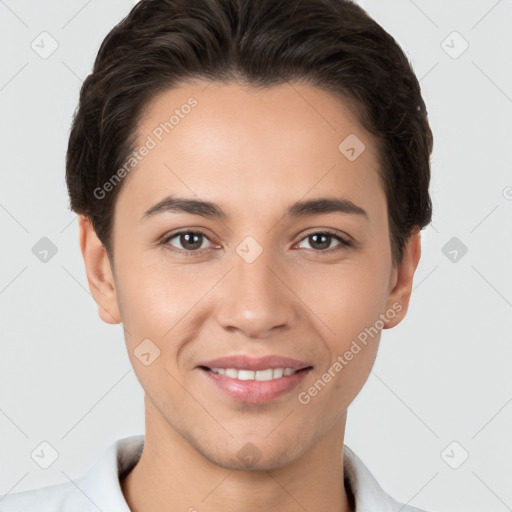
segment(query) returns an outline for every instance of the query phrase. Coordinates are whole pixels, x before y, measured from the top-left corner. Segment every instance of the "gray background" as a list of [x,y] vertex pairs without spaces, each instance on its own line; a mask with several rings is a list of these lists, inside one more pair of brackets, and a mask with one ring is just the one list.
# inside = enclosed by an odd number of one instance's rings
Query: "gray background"
[[[512,511],[512,381],[510,377],[512,312],[512,158],[510,153],[512,106],[512,5],[510,1],[363,0],[359,3],[397,40],[411,60],[421,84],[435,138],[432,170],[433,224],[423,231],[423,250],[408,316],[399,326],[383,333],[378,359],[366,386],[351,405],[345,442],[364,460],[384,489],[399,500],[431,511]],[[64,161],[69,127],[81,83],[89,72],[102,39],[135,3],[129,0],[74,0],[70,1],[0,0],[1,73],[0,77],[1,147],[0,221],[3,236],[0,252],[0,494],[66,481],[82,474],[116,438],[144,432],[143,394],[127,357],[121,326],[102,324],[89,291],[79,247],[76,216],[69,211],[64,178]],[[48,469],[41,469],[30,456],[43,440],[51,444],[60,455]],[[44,236],[51,240],[58,251],[44,263],[31,250]],[[53,38],[59,47],[45,59],[30,46],[39,44],[38,51],[50,51]],[[466,40],[470,46],[459,56]]]

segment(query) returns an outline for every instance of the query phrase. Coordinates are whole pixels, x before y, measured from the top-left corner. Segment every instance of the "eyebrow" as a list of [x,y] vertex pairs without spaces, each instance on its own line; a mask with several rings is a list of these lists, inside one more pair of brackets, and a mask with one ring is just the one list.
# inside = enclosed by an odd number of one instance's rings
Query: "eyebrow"
[[[172,195],[166,197],[147,210],[142,217],[141,221],[158,214],[166,212],[179,213],[187,213],[208,218],[216,218],[222,220],[227,220],[229,216],[219,205],[213,202],[201,200],[177,197]],[[368,219],[368,215],[366,211],[349,200],[344,198],[334,198],[324,197],[321,198],[299,201],[292,204],[285,213],[285,217],[298,218],[321,214],[337,213],[361,215]]]

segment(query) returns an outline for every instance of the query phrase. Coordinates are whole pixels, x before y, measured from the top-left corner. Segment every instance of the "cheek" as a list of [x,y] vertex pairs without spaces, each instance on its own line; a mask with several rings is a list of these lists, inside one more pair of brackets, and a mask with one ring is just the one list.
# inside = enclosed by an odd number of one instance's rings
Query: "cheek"
[[319,322],[325,324],[322,330],[332,342],[331,346],[339,351],[344,349],[345,344],[358,335],[361,331],[375,323],[386,304],[387,294],[387,268],[378,261],[371,261],[371,257],[365,257],[358,261],[346,261],[339,265],[316,270],[307,280],[303,277],[297,281],[297,294],[303,301],[315,314]]
[[332,405],[336,403],[346,406],[360,390],[367,378],[375,361],[382,327],[381,314],[385,311],[387,294],[387,267],[377,258],[368,258],[358,264],[341,265],[314,276],[315,287],[304,284],[302,290],[299,294],[315,314],[317,329],[324,333],[324,340],[329,356],[321,371],[324,375],[324,381],[331,391],[324,394],[325,401]]
[[133,269],[125,267],[120,278],[121,286],[118,291],[122,308],[121,313],[124,327],[127,352],[136,375],[142,387],[158,408],[172,406],[163,404],[168,398],[180,396],[180,377],[175,368],[175,362],[181,345],[175,341],[186,339],[182,329],[185,324],[186,312],[192,299],[182,294],[181,283],[169,279],[158,272],[156,266],[134,265]]
[[158,338],[162,337],[191,306],[197,301],[197,297],[201,292],[202,287],[199,279],[191,281],[183,271],[177,266],[173,268],[166,268],[154,258],[148,261],[130,261],[119,265],[119,280],[121,284],[119,291],[122,307],[122,314],[125,325],[137,331],[142,335],[152,334]]
[[375,282],[370,273],[359,274],[354,267],[342,275],[338,272],[337,277],[330,280],[328,289],[323,293],[316,292],[310,296],[316,315],[322,320],[317,322],[318,329],[325,333],[323,340],[328,356],[319,368],[315,378],[304,391],[302,404],[307,403],[311,417],[323,417],[327,426],[337,420],[339,416],[350,404],[361,390],[371,371],[377,354],[381,332],[379,318],[385,304],[381,291],[375,287]]
[[[131,261],[119,266],[119,283],[118,292],[127,348],[134,368],[141,366],[137,358],[142,342],[149,339],[151,343],[145,341],[147,347],[160,355],[150,366],[174,373],[181,352],[195,339],[199,337],[209,306],[208,293],[218,280],[218,272],[201,272],[191,264],[181,268],[177,265],[170,267],[154,259],[150,261]],[[147,372],[137,372],[145,379],[150,378]]]

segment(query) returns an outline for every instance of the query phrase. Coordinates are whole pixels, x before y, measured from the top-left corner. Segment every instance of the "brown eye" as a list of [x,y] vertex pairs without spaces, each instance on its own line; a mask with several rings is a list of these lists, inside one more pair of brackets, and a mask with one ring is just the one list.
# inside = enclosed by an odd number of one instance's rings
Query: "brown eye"
[[[161,242],[165,245],[169,245],[173,251],[184,253],[199,252],[201,249],[208,248],[203,246],[204,241],[209,239],[205,234],[199,231],[180,231],[182,232],[175,233],[166,238]],[[178,248],[175,241],[174,245],[169,242],[174,239],[177,239]]]
[[[331,232],[316,232],[308,235],[302,239],[301,243],[306,239],[310,245],[310,248],[320,253],[327,252],[334,252],[337,250],[353,245],[352,244],[339,235]],[[331,245],[333,240],[337,240],[339,242],[332,251],[331,250]]]

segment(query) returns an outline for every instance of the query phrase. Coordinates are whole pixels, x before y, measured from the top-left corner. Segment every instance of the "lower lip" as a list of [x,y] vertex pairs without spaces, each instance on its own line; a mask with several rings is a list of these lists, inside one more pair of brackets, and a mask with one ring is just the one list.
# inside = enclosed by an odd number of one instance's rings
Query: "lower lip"
[[300,384],[311,368],[300,371],[291,375],[267,381],[245,380],[235,379],[200,368],[201,372],[216,386],[230,396],[233,400],[247,403],[258,404],[269,402],[288,392]]

